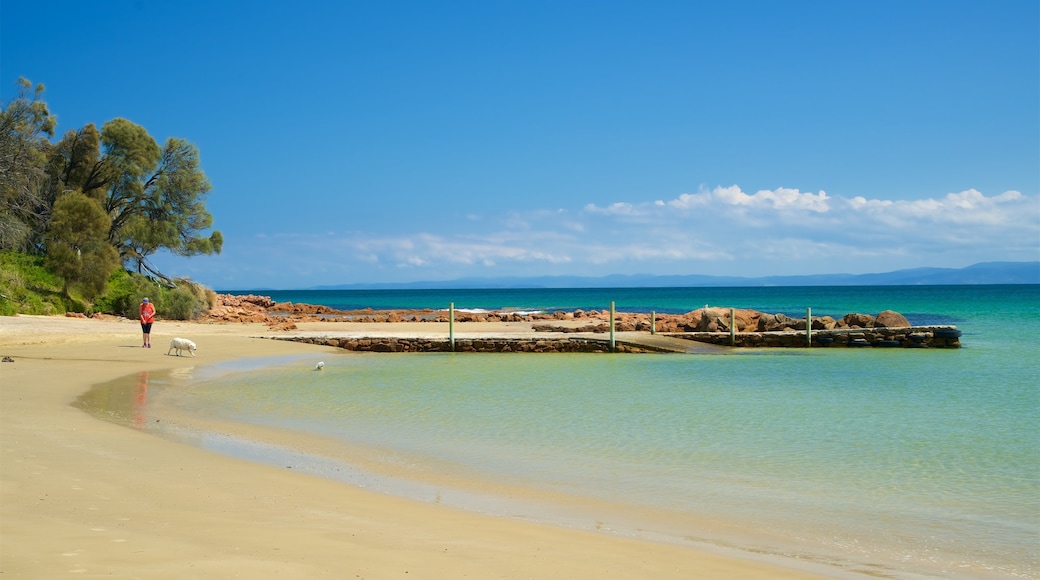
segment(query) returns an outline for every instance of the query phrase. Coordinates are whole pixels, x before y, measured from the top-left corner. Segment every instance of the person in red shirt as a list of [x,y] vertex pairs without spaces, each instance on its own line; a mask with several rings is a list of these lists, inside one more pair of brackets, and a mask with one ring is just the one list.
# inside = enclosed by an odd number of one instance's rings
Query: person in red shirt
[[143,335],[143,341],[142,348],[151,348],[150,337],[151,330],[154,320],[155,312],[155,308],[148,298],[143,298],[140,308],[140,319]]

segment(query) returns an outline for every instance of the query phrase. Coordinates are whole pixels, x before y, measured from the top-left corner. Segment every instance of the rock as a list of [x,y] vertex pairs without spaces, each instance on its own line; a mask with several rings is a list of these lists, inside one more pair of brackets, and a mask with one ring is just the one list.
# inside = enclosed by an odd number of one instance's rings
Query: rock
[[895,328],[910,327],[911,325],[907,319],[900,313],[890,310],[886,310],[878,314],[875,323],[877,327]]
[[851,313],[845,315],[842,320],[845,322],[845,326],[852,328],[874,328],[876,320],[874,316],[866,314]]
[[247,295],[235,296],[237,295],[217,294],[217,305],[233,307],[247,307],[251,305],[261,309],[267,309],[275,304],[273,300],[267,296]]
[[758,322],[763,315],[763,313],[749,309],[735,309],[736,329],[739,332],[752,332],[756,330],[758,326]]
[[832,317],[828,316],[821,317],[813,317],[812,324],[812,330],[830,330],[835,328],[836,322]]
[[758,318],[757,330],[760,332],[772,332],[781,331],[785,328],[794,324],[794,320],[781,313],[774,314],[763,314]]
[[279,321],[275,321],[273,320],[267,323],[270,329],[276,331],[283,331],[296,330],[297,328],[296,324],[292,320],[284,319]]

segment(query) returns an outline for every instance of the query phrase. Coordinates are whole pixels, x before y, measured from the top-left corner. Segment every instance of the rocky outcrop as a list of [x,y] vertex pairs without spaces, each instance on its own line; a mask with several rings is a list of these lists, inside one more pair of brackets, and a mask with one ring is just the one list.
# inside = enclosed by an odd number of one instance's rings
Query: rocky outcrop
[[203,315],[203,321],[212,322],[235,322],[239,323],[252,322],[269,323],[271,319],[267,312],[266,307],[248,301],[238,300],[239,297],[224,295],[217,295],[217,304]]
[[335,309],[322,305],[300,304],[296,304],[289,302],[283,302],[279,303],[275,303],[266,307],[267,311],[273,313],[280,313],[288,315],[303,315],[326,314],[334,314],[340,312]]
[[269,296],[253,295],[236,295],[218,294],[217,297],[219,305],[230,307],[239,307],[246,308],[257,307],[265,310],[274,306],[274,302]]
[[202,321],[218,323],[260,323],[265,324],[272,330],[288,331],[298,329],[292,318],[283,315],[271,315],[268,310],[272,310],[277,306],[270,297],[254,295],[238,295],[217,294],[215,306],[203,315]]

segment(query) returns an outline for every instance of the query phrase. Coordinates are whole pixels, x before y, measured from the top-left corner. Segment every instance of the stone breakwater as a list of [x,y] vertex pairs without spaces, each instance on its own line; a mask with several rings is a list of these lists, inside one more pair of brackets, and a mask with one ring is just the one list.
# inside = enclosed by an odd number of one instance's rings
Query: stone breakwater
[[[614,313],[614,330],[619,333],[650,333],[724,346],[789,348],[806,347],[853,347],[959,348],[961,332],[954,326],[914,326],[900,313],[888,309],[877,314],[849,313],[837,319],[831,316],[791,317],[781,313],[771,314],[748,309],[706,307],[682,314]],[[503,312],[456,312],[455,322],[530,322],[532,331],[561,334],[582,333],[582,338],[509,339],[455,340],[455,350],[462,352],[608,352],[610,345],[608,339],[588,338],[589,334],[607,334],[610,330],[610,312],[605,309],[529,313]],[[260,322],[277,331],[295,331],[298,322],[395,323],[405,322],[449,323],[448,311],[431,309],[378,311],[371,309],[341,311],[320,305],[277,303],[267,296],[217,295],[217,304],[203,317],[203,321],[217,323]],[[349,350],[379,352],[434,352],[452,350],[446,332],[443,340],[409,339],[285,337],[291,340],[314,341]],[[647,352],[667,350],[629,338],[615,342],[614,352]]]
[[[883,328],[867,330],[843,330],[821,331],[810,336],[803,332],[757,332],[733,334],[699,332],[664,335],[709,344],[742,348],[806,348],[811,340],[811,348],[871,347],[876,348],[960,348],[960,331],[950,326]],[[455,339],[454,352],[506,353],[511,352],[538,353],[599,353],[612,352],[607,338],[585,338],[569,337],[539,339],[509,338]],[[452,352],[451,340],[425,338],[349,338],[302,336],[279,336],[272,339],[299,342],[359,352],[395,353]],[[675,350],[641,343],[638,338],[627,337],[615,341],[614,353],[630,353],[675,352]]]
[[[487,338],[483,339],[456,339],[454,352],[482,352],[501,353],[514,352],[537,353],[557,352],[564,353],[599,353],[610,352],[609,341],[605,339],[585,338],[542,339],[500,338]],[[332,347],[361,352],[403,353],[410,352],[452,352],[450,340],[407,338],[361,338],[303,337],[285,336],[272,338],[282,340]],[[616,343],[614,352],[638,353],[657,352],[662,350],[646,346]]]

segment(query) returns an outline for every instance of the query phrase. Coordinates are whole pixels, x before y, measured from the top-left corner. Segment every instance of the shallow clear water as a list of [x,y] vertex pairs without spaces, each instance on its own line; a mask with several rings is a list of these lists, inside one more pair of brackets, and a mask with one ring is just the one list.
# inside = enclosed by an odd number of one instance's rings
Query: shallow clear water
[[[625,520],[633,531],[831,563],[843,572],[957,578],[1040,577],[1040,357],[1033,330],[1040,321],[1040,286],[967,287],[695,289],[720,295],[709,303],[797,313],[810,300],[814,313],[901,311],[917,323],[953,323],[963,329],[963,350],[842,349],[750,350],[720,355],[488,354],[339,355],[325,358],[325,372],[310,372],[311,361],[237,372],[164,389],[160,401],[187,414],[259,424],[334,438],[348,444],[396,452],[422,470],[457,470],[478,478],[636,507],[674,516],[669,522]],[[691,289],[652,289],[639,299],[654,310],[683,309],[673,299]],[[590,296],[563,291],[550,301],[563,304]],[[698,529],[704,521],[732,523],[732,528]],[[539,307],[550,302],[548,294],[521,306]]]

